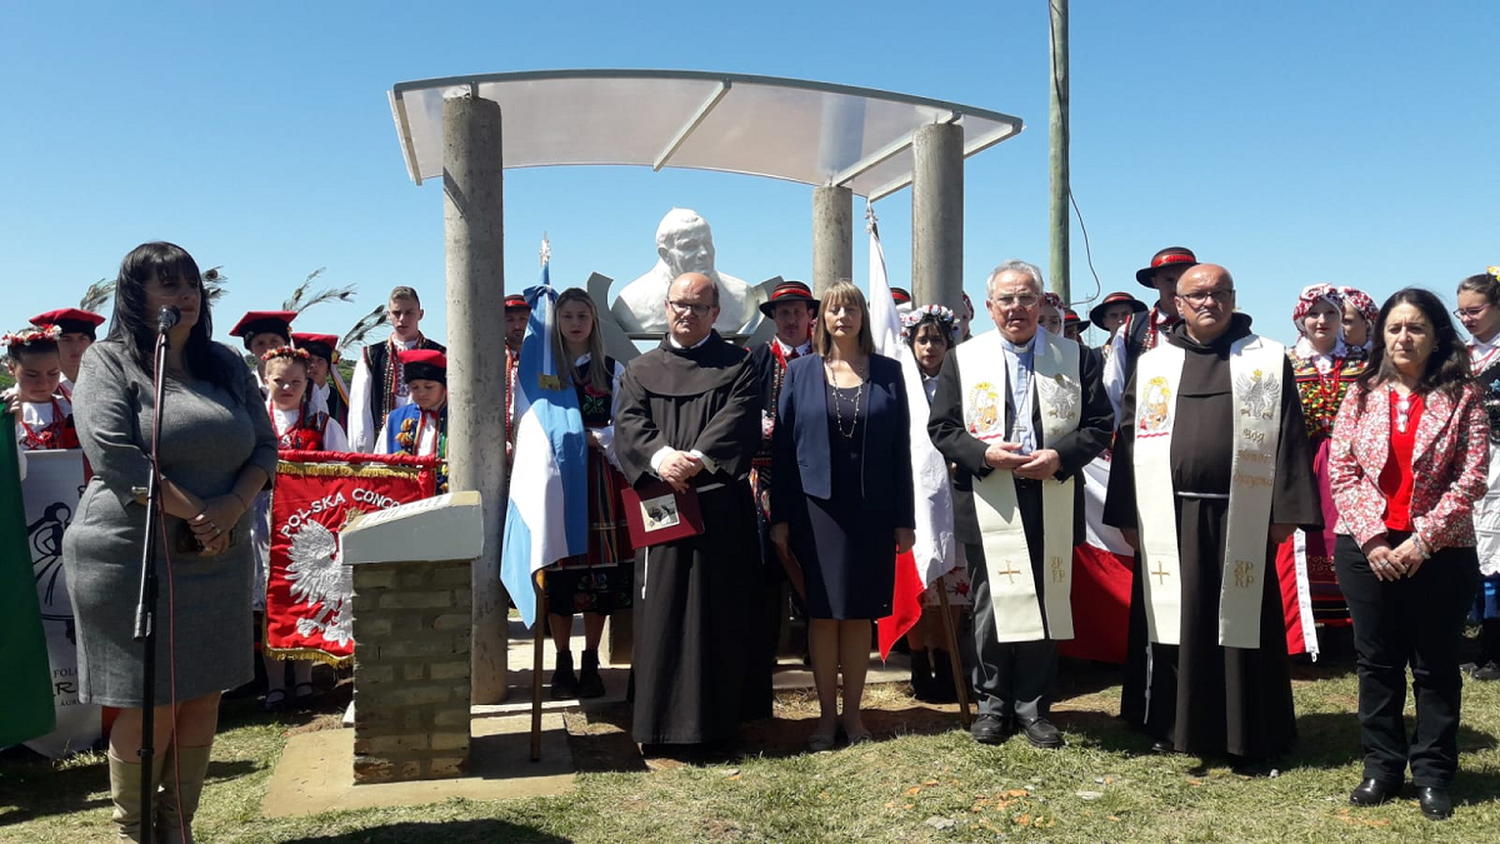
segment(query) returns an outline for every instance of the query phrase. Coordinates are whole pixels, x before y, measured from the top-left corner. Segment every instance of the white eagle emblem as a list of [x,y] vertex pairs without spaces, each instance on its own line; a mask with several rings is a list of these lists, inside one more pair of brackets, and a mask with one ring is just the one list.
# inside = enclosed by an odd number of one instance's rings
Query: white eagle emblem
[[1041,377],[1036,380],[1038,390],[1044,399],[1044,403],[1048,415],[1056,419],[1069,420],[1078,415],[1081,402],[1081,392],[1073,390],[1073,386],[1076,382],[1071,381],[1059,372],[1051,378]]
[[341,563],[338,537],[324,525],[308,520],[292,538],[286,575],[293,601],[318,608],[314,615],[297,619],[298,633],[305,636],[319,634],[327,641],[345,646],[352,641],[352,570]]
[[1271,419],[1280,393],[1280,385],[1278,379],[1257,368],[1247,377],[1242,375],[1236,380],[1235,391],[1240,397],[1240,415]]

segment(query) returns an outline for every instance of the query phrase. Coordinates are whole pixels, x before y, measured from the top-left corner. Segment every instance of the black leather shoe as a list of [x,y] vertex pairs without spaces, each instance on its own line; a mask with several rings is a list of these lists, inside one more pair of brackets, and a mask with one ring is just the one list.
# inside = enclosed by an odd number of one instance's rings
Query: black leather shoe
[[1445,789],[1434,787],[1421,787],[1417,789],[1419,803],[1424,816],[1432,820],[1443,820],[1449,818],[1453,813],[1453,806],[1452,801]]
[[1379,805],[1395,797],[1401,789],[1399,784],[1393,785],[1385,783],[1373,778],[1366,778],[1350,793],[1350,803],[1359,806],[1374,806]]
[[1054,749],[1063,747],[1065,743],[1061,733],[1047,718],[1039,717],[1020,723],[1020,728],[1030,743],[1035,747],[1047,749]]
[[1153,754],[1172,754],[1176,752],[1175,746],[1170,740],[1164,739],[1158,739],[1153,742],[1150,749]]
[[1014,719],[991,714],[980,714],[970,727],[971,736],[979,743],[995,745],[1002,744],[1015,733]]

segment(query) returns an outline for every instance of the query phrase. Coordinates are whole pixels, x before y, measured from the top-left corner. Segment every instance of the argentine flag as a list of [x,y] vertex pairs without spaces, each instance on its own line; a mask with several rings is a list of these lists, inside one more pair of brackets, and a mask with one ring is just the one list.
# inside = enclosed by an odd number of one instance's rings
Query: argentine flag
[[501,580],[528,628],[534,623],[537,613],[534,588],[535,573],[560,559],[585,553],[587,547],[586,446],[584,427],[573,384],[559,379],[554,340],[554,307],[557,294],[550,284],[548,265],[544,259],[540,285],[524,292],[532,311],[521,349],[513,406],[517,419],[502,547]]

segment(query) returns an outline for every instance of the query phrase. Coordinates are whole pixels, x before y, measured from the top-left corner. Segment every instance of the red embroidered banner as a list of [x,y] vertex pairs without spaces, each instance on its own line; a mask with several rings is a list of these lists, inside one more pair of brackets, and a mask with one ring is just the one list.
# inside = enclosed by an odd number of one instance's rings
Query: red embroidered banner
[[436,458],[286,450],[282,451],[272,497],[270,557],[266,604],[266,651],[275,655],[338,662],[352,657],[352,574],[342,560],[338,534],[354,516],[434,496]]

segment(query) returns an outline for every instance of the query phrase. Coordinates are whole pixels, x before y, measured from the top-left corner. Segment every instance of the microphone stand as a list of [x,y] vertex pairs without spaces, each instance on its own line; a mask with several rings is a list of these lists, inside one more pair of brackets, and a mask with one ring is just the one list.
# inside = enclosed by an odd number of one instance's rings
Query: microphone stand
[[138,756],[145,772],[141,779],[141,842],[148,844],[153,841],[153,803],[157,784],[150,775],[154,761],[154,724],[156,665],[156,618],[158,595],[158,580],[154,559],[161,525],[159,444],[163,413],[166,354],[169,343],[166,330],[162,329],[158,334],[154,356],[154,398],[152,447],[150,457],[151,471],[148,477],[146,512],[139,595],[135,618],[134,639],[141,644],[143,659],[141,744],[138,750]]

